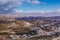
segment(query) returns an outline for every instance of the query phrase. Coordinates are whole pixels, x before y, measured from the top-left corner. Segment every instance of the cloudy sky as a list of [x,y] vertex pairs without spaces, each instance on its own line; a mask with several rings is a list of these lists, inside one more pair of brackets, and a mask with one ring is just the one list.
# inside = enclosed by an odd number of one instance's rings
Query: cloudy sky
[[17,11],[17,12],[21,11],[19,12],[26,11],[43,11],[41,12],[48,11],[60,11],[60,0],[0,0],[0,13],[8,13]]
[[48,10],[52,11],[59,10],[60,8],[60,0],[26,0],[26,2],[24,2],[21,6],[20,5],[18,9],[21,10]]

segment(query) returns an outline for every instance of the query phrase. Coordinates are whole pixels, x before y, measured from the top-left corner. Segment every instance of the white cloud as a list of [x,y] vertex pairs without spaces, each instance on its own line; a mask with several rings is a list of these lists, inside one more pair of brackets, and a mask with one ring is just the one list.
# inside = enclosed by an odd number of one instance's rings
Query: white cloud
[[47,4],[44,2],[42,2],[38,0],[24,0],[28,3],[33,4]]
[[11,12],[16,8],[23,3],[23,0],[0,0],[0,13],[4,13]]
[[44,13],[46,12],[44,11],[39,11]]
[[40,4],[40,1],[36,0],[31,1],[32,4]]
[[51,12],[53,11],[47,10],[44,12]]
[[16,12],[23,12],[23,10],[16,10]]
[[37,5],[38,4],[43,3],[45,2],[41,2],[38,0],[0,0],[0,13],[5,12],[9,12],[10,10],[10,12],[17,8],[20,4],[21,6],[23,2],[27,2],[28,3]]
[[60,9],[56,10],[59,12],[60,12]]
[[30,3],[32,1],[30,0],[24,0],[28,3]]
[[42,2],[38,0],[34,0],[30,3],[35,4],[46,4],[46,2]]
[[0,4],[3,4],[1,5],[11,2],[18,2],[15,0],[0,0]]
[[0,5],[3,4],[7,3],[7,0],[0,0]]

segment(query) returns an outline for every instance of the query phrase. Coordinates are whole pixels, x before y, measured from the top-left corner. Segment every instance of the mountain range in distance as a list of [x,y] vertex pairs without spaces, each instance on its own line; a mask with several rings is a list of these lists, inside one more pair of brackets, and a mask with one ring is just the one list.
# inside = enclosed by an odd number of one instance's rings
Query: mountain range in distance
[[60,21],[60,12],[19,12],[15,13],[16,18],[22,20],[20,19],[25,20],[33,20],[31,19],[35,20],[33,19],[38,20],[50,20],[54,21],[55,20]]
[[15,13],[10,13],[2,14],[4,13],[0,14],[0,17],[31,17],[29,16],[36,17],[40,16],[43,17],[51,17],[60,16],[60,12],[13,12]]

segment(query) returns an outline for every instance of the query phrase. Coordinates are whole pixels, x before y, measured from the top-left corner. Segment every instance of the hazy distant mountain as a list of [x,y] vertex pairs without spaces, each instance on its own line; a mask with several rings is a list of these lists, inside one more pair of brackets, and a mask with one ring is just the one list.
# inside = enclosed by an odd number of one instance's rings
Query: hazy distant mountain
[[48,17],[40,17],[42,16],[35,17],[29,16],[31,17],[17,17],[16,20],[26,20],[27,21],[32,20],[30,21],[35,20],[41,20],[54,22],[59,22],[60,20],[60,16]]
[[7,16],[11,17],[11,15],[14,17],[27,17],[31,16],[38,17],[36,16],[48,17],[56,16],[60,16],[60,12],[14,12],[16,13],[12,13],[4,14],[0,14],[0,17],[2,15],[3,16]]
[[42,16],[47,17],[56,16],[60,16],[60,12],[18,12],[16,13],[15,14],[15,15],[20,16]]

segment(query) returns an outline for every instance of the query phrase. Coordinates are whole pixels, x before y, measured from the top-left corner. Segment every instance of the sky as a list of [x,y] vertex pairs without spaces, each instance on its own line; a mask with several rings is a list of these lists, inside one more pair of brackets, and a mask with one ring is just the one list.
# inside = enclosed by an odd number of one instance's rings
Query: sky
[[32,11],[36,11],[39,12],[37,11],[46,12],[55,11],[59,11],[60,13],[60,0],[8,0],[10,1],[6,0],[0,0],[0,14],[2,14],[14,12],[19,12],[30,11],[34,12]]
[[[21,6],[19,6],[19,8],[18,8],[19,10],[24,10],[24,11],[27,10],[28,11],[28,10],[50,10],[51,11],[59,10],[60,9],[60,0],[34,0],[34,1],[31,1],[31,3],[26,3],[25,1]],[[36,1],[35,3],[34,1]]]

